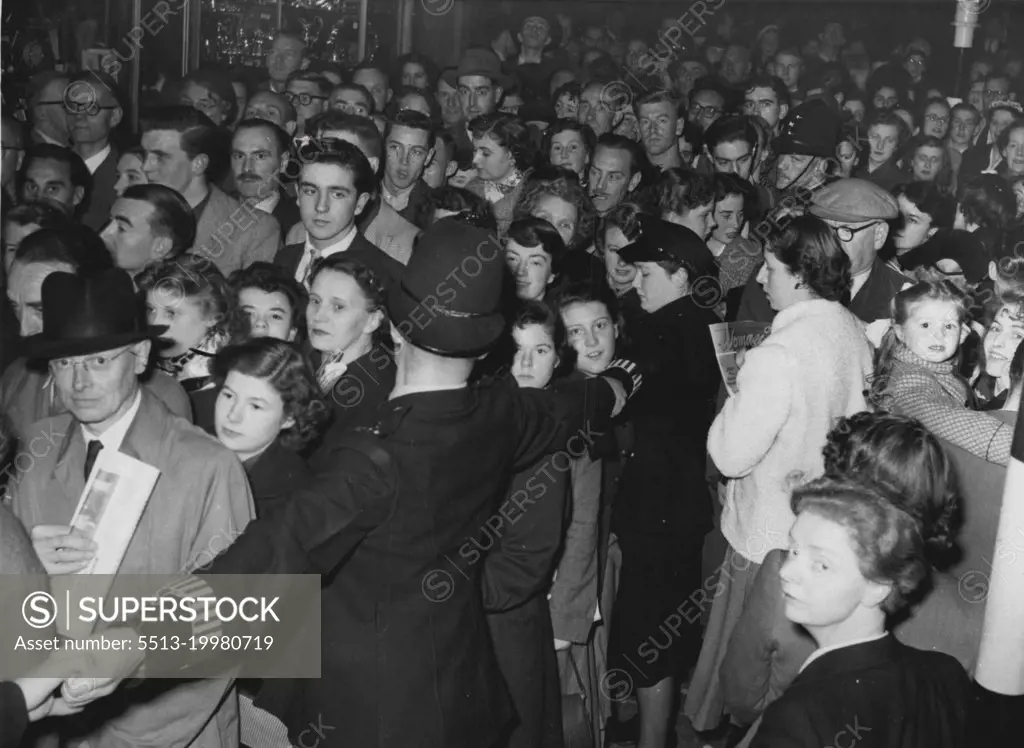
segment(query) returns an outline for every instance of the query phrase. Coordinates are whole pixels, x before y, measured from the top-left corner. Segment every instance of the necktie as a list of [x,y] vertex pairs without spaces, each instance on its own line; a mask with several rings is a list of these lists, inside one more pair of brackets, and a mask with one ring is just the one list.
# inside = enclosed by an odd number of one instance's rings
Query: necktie
[[87,483],[98,455],[103,446],[101,441],[97,440],[93,440],[88,443],[84,471],[84,476]]
[[310,254],[310,258],[305,270],[302,281],[304,286],[309,290],[310,287],[312,272],[315,264],[319,258],[320,253],[318,249],[312,248]]

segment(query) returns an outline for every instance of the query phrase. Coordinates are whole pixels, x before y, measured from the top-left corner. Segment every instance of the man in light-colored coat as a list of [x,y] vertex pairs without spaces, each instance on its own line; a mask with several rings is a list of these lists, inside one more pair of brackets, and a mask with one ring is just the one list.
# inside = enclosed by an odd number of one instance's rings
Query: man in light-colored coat
[[[148,330],[131,303],[135,293],[130,277],[122,270],[110,270],[87,279],[54,272],[43,284],[44,332],[30,342],[34,355],[49,361],[58,392],[70,412],[39,421],[34,428],[53,437],[32,455],[32,465],[24,465],[12,490],[12,509],[32,535],[33,544],[49,574],[75,573],[87,565],[97,550],[89,538],[67,529],[86,483],[87,442],[99,442],[101,451],[114,449],[158,469],[160,474],[119,567],[119,574],[178,574],[206,564],[239,535],[255,514],[243,467],[233,454],[204,432],[169,411],[157,397],[139,384],[138,377],[145,369],[154,330]],[[102,708],[86,711],[71,738],[86,738],[90,748],[129,748],[146,744],[166,748],[234,748],[238,745],[237,698],[229,679],[186,682],[154,681],[154,685],[120,691]],[[59,726],[66,733],[75,722]]]

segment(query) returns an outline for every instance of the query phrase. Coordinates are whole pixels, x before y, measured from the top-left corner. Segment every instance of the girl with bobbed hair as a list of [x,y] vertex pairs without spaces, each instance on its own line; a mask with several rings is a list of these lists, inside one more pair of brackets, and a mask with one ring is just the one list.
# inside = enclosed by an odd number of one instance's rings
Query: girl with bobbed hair
[[596,210],[585,189],[581,186],[576,174],[568,169],[552,166],[540,168],[532,173],[526,182],[515,208],[513,216],[516,220],[530,216],[548,221],[559,233],[568,250],[585,250],[594,242],[594,233],[597,216]]
[[537,156],[530,130],[522,120],[514,116],[501,113],[495,113],[478,117],[469,122],[469,132],[474,151],[473,162],[478,174],[465,187],[471,191],[482,196],[493,205],[499,232],[504,233],[511,221],[513,212],[525,180],[536,164]]
[[543,155],[552,166],[564,167],[576,173],[582,185],[589,171],[589,163],[597,144],[597,137],[588,125],[579,123],[574,119],[558,119],[544,134],[541,151]]
[[837,419],[866,409],[864,391],[872,369],[872,349],[861,322],[840,302],[850,288],[849,261],[828,224],[813,216],[801,216],[767,237],[764,264],[757,277],[777,314],[764,341],[739,358],[740,367],[735,382],[727,382],[732,393],[712,424],[707,449],[726,482],[720,528],[728,543],[718,593],[713,600],[702,652],[690,686],[692,697],[687,700],[686,713],[699,724],[713,727],[720,719],[724,705],[719,672],[733,630],[760,564],[771,550],[783,548],[794,517],[790,507],[790,476],[796,473],[812,479],[823,472],[822,451],[828,433]]
[[263,513],[272,503],[285,497],[306,479],[309,469],[298,453],[314,440],[327,421],[330,411],[322,396],[315,377],[305,357],[291,343],[268,337],[262,337],[226,347],[217,354],[212,366],[213,376],[219,388],[215,409],[215,432],[219,440],[236,454],[243,463],[249,478],[258,515]]
[[[786,619],[806,630],[814,641],[810,652],[782,695],[768,706],[750,744],[754,748],[783,745],[810,748],[835,742],[836,725],[853,713],[863,728],[876,730],[870,744],[909,748],[924,745],[952,748],[966,744],[966,724],[971,685],[963,666],[949,653],[915,648],[887,631],[888,621],[904,610],[929,573],[924,551],[923,523],[883,489],[871,483],[828,476],[793,491],[794,524],[789,535],[789,552],[779,571],[778,597]],[[934,641],[917,644],[933,649]]]

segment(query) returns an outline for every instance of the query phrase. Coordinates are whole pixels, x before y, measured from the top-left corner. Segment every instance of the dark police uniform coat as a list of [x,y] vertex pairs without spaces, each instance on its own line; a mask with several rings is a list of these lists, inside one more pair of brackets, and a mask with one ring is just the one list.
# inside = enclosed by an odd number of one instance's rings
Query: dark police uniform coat
[[211,573],[322,573],[322,676],[319,680],[268,681],[255,703],[281,716],[293,741],[318,720],[334,729],[321,731],[320,748],[486,748],[494,744],[511,716],[510,704],[488,635],[481,592],[486,531],[502,518],[500,505],[512,475],[567,444],[572,426],[581,422],[585,404],[601,413],[610,413],[614,399],[611,388],[600,377],[576,387],[572,398],[491,381],[460,389],[411,393],[392,399],[381,407],[373,441],[358,449],[339,440],[314,456],[312,484],[250,524],[238,540],[208,568]]

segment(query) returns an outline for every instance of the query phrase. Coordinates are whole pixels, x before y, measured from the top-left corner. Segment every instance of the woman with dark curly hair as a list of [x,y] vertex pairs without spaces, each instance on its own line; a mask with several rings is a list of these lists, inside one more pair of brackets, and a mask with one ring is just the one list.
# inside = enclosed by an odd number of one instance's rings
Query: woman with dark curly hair
[[530,131],[524,122],[517,117],[501,113],[479,116],[468,123],[474,151],[473,162],[478,174],[465,187],[471,191],[485,198],[492,204],[500,233],[507,230],[527,176],[535,165],[537,158]]
[[729,544],[721,568],[729,570],[719,579],[719,594],[714,596],[704,643],[685,708],[700,730],[713,728],[721,718],[723,703],[719,671],[730,637],[756,573],[769,550],[783,548],[794,517],[789,503],[792,474],[812,478],[823,473],[821,450],[836,419],[866,409],[864,391],[872,369],[872,350],[861,323],[840,303],[851,286],[850,261],[832,229],[824,220],[809,215],[796,218],[766,239],[764,265],[756,277],[777,313],[766,339],[738,359],[739,370],[732,393],[716,418],[708,436],[708,451],[726,481],[720,530]]
[[779,572],[785,618],[809,632],[816,645],[780,698],[767,708],[751,744],[754,748],[783,745],[808,748],[836,741],[837,730],[875,733],[869,743],[900,748],[925,745],[951,748],[965,744],[967,713],[972,688],[963,666],[949,654],[910,647],[887,632],[887,621],[906,609],[910,598],[929,576],[924,540],[933,530],[879,485],[826,477],[794,490],[792,503],[796,519],[789,535],[789,553]]
[[[983,615],[982,607],[963,600],[957,578],[949,573],[952,547],[959,524],[959,491],[955,468],[941,442],[917,420],[891,414],[864,412],[841,420],[829,435],[824,451],[825,477],[870,486],[920,524],[924,559],[933,571],[931,588],[921,585],[928,594],[916,596],[908,613],[891,622],[893,634],[906,645],[951,654],[969,671],[977,658]],[[758,573],[744,610],[731,638],[722,673],[728,710],[739,723],[750,724],[788,687],[816,646],[808,631],[788,619],[780,575],[787,553],[778,549],[770,552]]]
[[569,251],[584,250],[592,246],[597,215],[593,204],[574,172],[558,167],[542,167],[532,173],[526,182],[516,204],[513,219],[532,217],[548,221],[558,232]]
[[328,418],[329,410],[307,361],[293,345],[274,338],[263,337],[227,347],[219,352],[213,364],[213,376],[219,388],[215,409],[215,431],[218,439],[235,453],[243,463],[250,481],[258,514],[266,510],[269,504],[288,495],[306,478],[307,466],[298,453],[313,440]]

